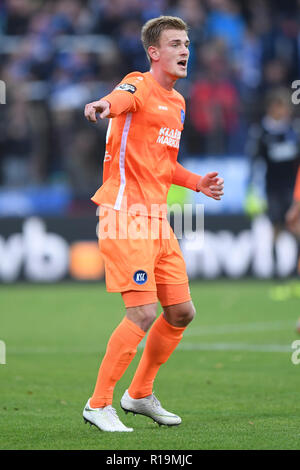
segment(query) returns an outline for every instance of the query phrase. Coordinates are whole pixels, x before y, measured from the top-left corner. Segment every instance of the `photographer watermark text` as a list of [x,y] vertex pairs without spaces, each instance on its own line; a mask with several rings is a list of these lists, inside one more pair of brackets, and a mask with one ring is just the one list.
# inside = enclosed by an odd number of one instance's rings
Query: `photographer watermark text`
[[0,364],[6,364],[6,345],[4,341],[0,340]]
[[300,364],[300,340],[296,340],[292,342],[291,348],[296,350],[292,353],[291,360],[294,365],[296,365]]
[[4,81],[0,80],[0,104],[6,104],[6,86]]

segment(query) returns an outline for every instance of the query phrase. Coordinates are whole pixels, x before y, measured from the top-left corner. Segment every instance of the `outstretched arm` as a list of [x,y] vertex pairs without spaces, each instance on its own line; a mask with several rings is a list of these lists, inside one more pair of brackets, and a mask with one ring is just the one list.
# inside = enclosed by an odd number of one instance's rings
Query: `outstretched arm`
[[99,100],[89,103],[85,107],[84,114],[87,120],[91,122],[97,122],[97,113],[101,119],[114,117],[123,113],[126,113],[130,111],[135,111],[136,107],[136,104],[131,94],[122,91],[114,90],[113,92]]
[[142,73],[134,72],[132,74],[128,74],[111,93],[101,98],[100,100],[89,103],[85,106],[85,117],[91,122],[97,122],[97,113],[101,119],[107,118],[112,118],[124,113],[134,112],[143,105],[145,101],[150,94],[151,90],[146,84]]
[[207,196],[217,200],[220,200],[223,193],[224,186],[224,182],[223,178],[217,177],[218,173],[216,172],[211,172],[202,177],[186,169],[180,164],[177,161],[175,172],[173,176],[172,183],[179,186],[182,186],[195,191],[204,193]]

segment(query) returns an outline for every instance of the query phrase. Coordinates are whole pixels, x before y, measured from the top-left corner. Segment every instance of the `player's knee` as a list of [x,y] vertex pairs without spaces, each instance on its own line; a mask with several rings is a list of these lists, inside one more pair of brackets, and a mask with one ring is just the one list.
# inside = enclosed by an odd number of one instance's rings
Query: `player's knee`
[[180,326],[185,326],[189,324],[193,319],[196,313],[195,307],[194,306],[192,302],[189,302],[185,303],[179,304],[171,308],[167,308],[165,312],[167,320],[168,318],[170,322],[172,324],[174,324]]
[[147,331],[150,327],[156,318],[156,304],[150,304],[152,305],[147,305],[129,308],[127,308],[127,317],[145,331]]
[[194,306],[192,302],[190,304],[185,307],[183,314],[183,320],[187,321],[186,322],[186,324],[190,323],[194,318],[196,314],[196,311]]
[[142,313],[143,317],[143,319],[144,323],[150,327],[155,320],[156,318],[156,310],[147,310]]

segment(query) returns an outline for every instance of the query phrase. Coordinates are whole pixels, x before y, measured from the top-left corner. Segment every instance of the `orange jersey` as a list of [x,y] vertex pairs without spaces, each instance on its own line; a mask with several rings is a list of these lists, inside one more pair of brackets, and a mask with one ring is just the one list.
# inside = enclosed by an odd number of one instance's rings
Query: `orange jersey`
[[299,165],[296,181],[294,191],[294,200],[296,201],[300,201],[300,167]]
[[[178,182],[183,169],[176,163],[185,114],[185,100],[176,90],[169,91],[163,88],[155,79],[150,72],[144,73],[134,72],[127,75],[112,93],[103,98],[111,103],[110,118],[107,133],[103,175],[103,184],[91,199],[97,204],[136,214],[137,208],[131,205],[140,204],[139,213],[143,215],[153,215],[152,205],[166,205],[167,195],[174,178],[174,183]],[[198,175],[190,173],[190,179],[186,186],[196,190],[196,184],[199,179]]]

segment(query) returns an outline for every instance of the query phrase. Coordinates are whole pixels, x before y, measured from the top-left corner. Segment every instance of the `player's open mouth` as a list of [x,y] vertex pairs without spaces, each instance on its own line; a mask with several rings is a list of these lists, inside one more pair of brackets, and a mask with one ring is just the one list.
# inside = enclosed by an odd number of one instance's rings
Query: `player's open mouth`
[[187,64],[187,60],[182,60],[176,63],[178,64],[178,65],[184,68],[186,68]]

